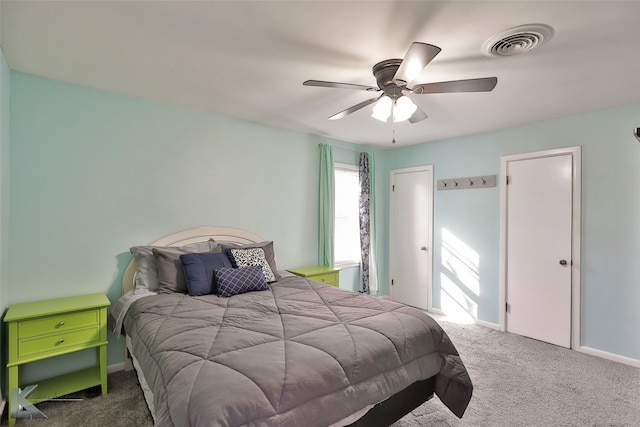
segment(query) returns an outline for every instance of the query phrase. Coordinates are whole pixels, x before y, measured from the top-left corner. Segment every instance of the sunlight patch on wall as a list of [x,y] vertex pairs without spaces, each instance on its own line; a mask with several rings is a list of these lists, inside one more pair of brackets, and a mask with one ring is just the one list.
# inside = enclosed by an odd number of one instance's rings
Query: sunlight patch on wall
[[448,277],[444,274],[441,274],[441,308],[448,320],[466,324],[472,324],[477,317],[477,304],[473,301]]
[[441,254],[443,267],[450,271],[457,280],[477,296],[480,296],[479,275],[479,254],[471,249],[469,246],[459,239],[446,229],[442,229],[442,249]]
[[444,270],[440,275],[441,291],[441,309],[450,320],[460,323],[473,323],[477,316],[478,304],[472,299],[480,295],[480,283],[479,268],[480,258],[478,253],[472,249],[464,242],[449,231],[443,228],[442,235],[441,259]]

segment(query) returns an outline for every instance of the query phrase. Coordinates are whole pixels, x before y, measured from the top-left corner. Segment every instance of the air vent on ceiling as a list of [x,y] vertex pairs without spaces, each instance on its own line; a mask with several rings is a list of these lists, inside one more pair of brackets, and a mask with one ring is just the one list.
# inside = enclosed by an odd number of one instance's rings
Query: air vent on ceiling
[[528,52],[545,44],[552,38],[554,31],[552,27],[544,24],[531,24],[514,27],[492,37],[483,44],[482,51],[486,56],[512,56]]

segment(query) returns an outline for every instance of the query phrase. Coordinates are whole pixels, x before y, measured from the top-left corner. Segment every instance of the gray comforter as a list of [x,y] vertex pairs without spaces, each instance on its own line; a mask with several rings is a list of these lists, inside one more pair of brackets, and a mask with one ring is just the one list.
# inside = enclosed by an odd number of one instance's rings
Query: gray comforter
[[368,406],[382,401],[417,381],[435,376],[436,394],[455,414],[461,418],[471,397],[472,385],[466,370],[449,338],[436,322],[422,311],[389,301],[338,289],[298,277],[284,277],[271,285],[269,290],[221,298],[215,295],[196,297],[179,294],[151,296],[135,301],[124,319],[125,330],[132,340],[132,350],[153,393],[156,426],[329,426]]

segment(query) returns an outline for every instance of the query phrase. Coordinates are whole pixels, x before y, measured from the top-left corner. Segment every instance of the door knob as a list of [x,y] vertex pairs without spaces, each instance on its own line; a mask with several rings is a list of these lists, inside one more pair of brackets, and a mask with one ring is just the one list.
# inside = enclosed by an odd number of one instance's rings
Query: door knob
[[563,265],[567,265],[567,261],[563,259],[564,260],[561,260],[560,259],[559,264],[565,266]]
[[419,248],[421,249],[419,250],[423,251],[427,251],[427,247],[425,246],[423,246]]

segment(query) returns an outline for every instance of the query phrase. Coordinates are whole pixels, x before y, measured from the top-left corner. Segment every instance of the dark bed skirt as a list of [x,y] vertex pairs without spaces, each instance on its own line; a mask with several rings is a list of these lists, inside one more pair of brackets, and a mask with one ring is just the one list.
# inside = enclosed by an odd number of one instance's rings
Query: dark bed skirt
[[357,421],[347,427],[387,427],[397,421],[429,399],[433,396],[435,388],[435,376],[431,378],[416,382],[400,392],[392,396],[388,399],[376,405]]

